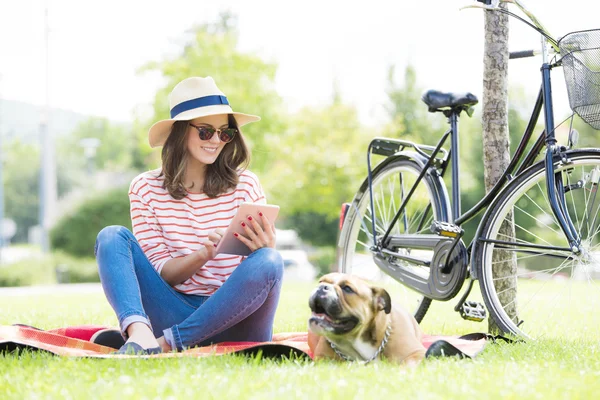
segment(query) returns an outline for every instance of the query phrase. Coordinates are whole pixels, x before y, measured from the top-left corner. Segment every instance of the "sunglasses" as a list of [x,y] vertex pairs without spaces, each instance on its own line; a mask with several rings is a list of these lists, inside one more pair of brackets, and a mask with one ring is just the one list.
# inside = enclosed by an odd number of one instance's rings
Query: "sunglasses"
[[231,128],[217,129],[211,126],[197,126],[190,123],[189,125],[193,127],[198,130],[199,138],[204,141],[210,140],[214,134],[218,132],[218,136],[221,141],[225,143],[231,142],[234,138],[237,133],[239,132],[237,128]]

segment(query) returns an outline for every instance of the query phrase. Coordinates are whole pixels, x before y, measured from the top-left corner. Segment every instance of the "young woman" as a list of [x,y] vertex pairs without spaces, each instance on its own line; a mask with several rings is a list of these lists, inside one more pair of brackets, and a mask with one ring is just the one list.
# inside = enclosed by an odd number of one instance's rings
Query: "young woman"
[[249,154],[239,127],[247,123],[260,120],[257,116],[233,112],[224,94],[219,90],[211,77],[202,78],[194,77],[181,81],[170,93],[171,119],[156,122],[149,131],[150,147],[162,146],[162,168],[140,174],[131,183],[129,193],[133,233],[121,226],[107,226],[98,235],[95,251],[103,289],[118,318],[122,335],[127,341],[118,352],[123,354],[136,353],[151,354],[226,341],[269,341],[272,336],[272,326],[280,292],[283,269],[281,257],[274,249],[276,240],[274,225],[261,214],[263,229],[255,219],[250,218],[243,224],[246,234],[237,237],[253,251],[248,257],[215,253],[215,248],[242,202],[267,203],[257,176],[246,169]]

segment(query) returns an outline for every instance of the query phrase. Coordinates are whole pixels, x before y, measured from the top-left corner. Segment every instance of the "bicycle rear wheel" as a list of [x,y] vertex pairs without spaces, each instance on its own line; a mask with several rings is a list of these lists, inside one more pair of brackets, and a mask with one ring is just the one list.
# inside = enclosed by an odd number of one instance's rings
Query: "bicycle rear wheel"
[[597,192],[600,179],[600,150],[591,149],[574,151],[567,154],[572,163],[562,164],[556,159],[556,172],[562,176],[564,187],[569,189],[565,195],[566,209],[582,240],[580,254],[573,253],[550,207],[546,188],[544,163],[538,163],[512,180],[495,201],[483,221],[473,256],[483,297],[490,314],[502,331],[528,339],[597,336],[600,325],[600,220],[600,196]]
[[[347,213],[338,243],[338,271],[353,274],[385,288],[390,294],[394,302],[399,303],[413,314],[420,323],[431,303],[430,299],[401,284],[381,271],[374,262],[370,248],[373,243],[373,230],[368,181],[365,180],[354,199]],[[373,171],[372,184],[377,237],[381,237],[389,227],[391,221],[422,170],[421,165],[413,160],[404,157],[386,160]],[[441,202],[438,195],[441,183],[433,175],[427,174],[417,187],[408,204],[404,215],[399,218],[390,234],[395,235],[405,233],[429,233],[432,220],[447,221],[447,206]],[[422,276],[429,276],[429,268],[415,265],[411,267]],[[425,252],[422,257],[431,259],[432,252]],[[405,262],[403,266],[408,267]]]

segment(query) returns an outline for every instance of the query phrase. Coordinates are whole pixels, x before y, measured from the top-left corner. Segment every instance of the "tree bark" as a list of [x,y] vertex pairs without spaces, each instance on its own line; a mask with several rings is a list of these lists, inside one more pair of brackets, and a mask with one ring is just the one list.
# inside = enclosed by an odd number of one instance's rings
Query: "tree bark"
[[[487,193],[500,178],[510,162],[508,122],[508,36],[509,32],[508,21],[508,16],[497,11],[485,11],[484,73],[483,76],[483,142],[485,186]],[[507,311],[510,317],[516,320],[516,253],[509,251],[496,251],[492,260],[492,268],[496,290],[500,301]],[[514,236],[514,223],[511,212],[502,224],[498,236],[499,240],[511,240]],[[492,319],[488,318],[489,330],[491,334],[500,331]],[[505,3],[500,7],[506,7]]]

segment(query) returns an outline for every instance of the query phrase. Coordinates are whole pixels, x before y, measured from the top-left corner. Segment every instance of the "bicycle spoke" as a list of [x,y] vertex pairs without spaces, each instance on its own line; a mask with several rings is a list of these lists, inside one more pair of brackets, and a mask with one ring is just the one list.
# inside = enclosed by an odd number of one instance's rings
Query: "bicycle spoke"
[[[552,337],[559,332],[575,331],[584,327],[597,326],[600,320],[596,313],[600,300],[600,194],[593,185],[600,173],[600,156],[597,151],[576,150],[569,155],[571,163],[555,165],[555,174],[562,174],[562,183],[567,190],[560,201],[567,218],[571,220],[581,240],[581,252],[573,253],[550,205],[546,185],[546,172],[543,162],[514,178],[493,208],[480,237],[473,256],[479,265],[482,294],[488,303],[490,314],[503,330],[527,338]],[[580,181],[584,182],[583,187],[577,187]]]
[[[558,267],[550,269],[548,270],[553,270],[554,272],[550,274],[550,276],[554,276],[559,270],[563,269],[562,265],[565,263],[563,262]],[[516,288],[512,287],[508,287],[508,288],[497,293],[499,297],[500,296],[504,293],[510,290],[514,290]],[[496,279],[493,281],[498,281],[502,280],[511,279],[515,277],[515,275],[511,275],[510,277],[504,277]],[[516,296],[515,299],[511,302],[504,304],[504,308],[512,304],[517,300]],[[548,280],[537,290],[536,294],[543,289],[543,288],[549,280]]]
[[[507,241],[506,243],[495,243],[498,248],[504,251],[527,252],[537,252],[541,249],[535,246],[535,244],[527,241],[519,240],[521,239],[516,240],[506,235],[499,234],[498,236],[506,237]],[[548,251],[542,254],[555,257],[559,255],[566,254],[564,249],[557,248],[555,249],[543,249]],[[509,246],[512,242],[515,246],[514,248],[502,247],[503,246]]]
[[[535,254],[529,254],[525,256],[517,257],[517,261],[522,260],[523,260],[535,257],[543,256],[547,256],[554,253],[537,253]],[[492,265],[497,264],[504,263],[510,261],[509,259],[504,259],[498,261],[492,262]],[[502,248],[502,250],[519,252],[518,251],[518,249],[512,249]]]
[[[537,186],[541,194],[545,201],[545,204],[549,205],[550,203],[547,197],[547,191],[542,189],[542,188],[538,182],[537,185]],[[558,224],[558,220],[557,222],[552,212],[552,216],[554,217],[556,223]],[[533,202],[536,204],[537,206],[537,202]]]
[[[561,226],[560,225],[557,220],[553,213],[548,213],[544,210],[543,210],[539,204],[526,193],[525,192],[525,197],[529,199],[544,215],[551,218],[557,226]],[[546,199],[546,204],[550,205],[549,204]]]
[[[593,208],[594,204],[596,201],[596,196],[598,193],[598,185],[595,185],[594,188],[594,198],[590,204],[590,208]],[[594,228],[594,225],[596,225],[596,219],[598,216],[598,212],[600,208],[600,206],[599,205],[597,209],[596,207],[596,211],[594,214],[594,218],[592,221],[591,229],[590,230]],[[593,237],[594,235],[592,235],[589,237]],[[595,235],[597,232],[594,232]]]
[[[385,189],[383,184],[380,186],[381,196],[381,201],[382,207],[381,211],[384,216],[385,224],[388,228],[390,224],[393,217],[395,213],[392,213],[389,207],[389,203],[388,200],[389,196],[393,196],[393,193],[390,194],[389,191],[387,197],[384,193],[383,190]],[[388,180],[388,185],[393,182],[391,181],[393,180]],[[389,189],[393,190],[393,188],[389,188],[389,185],[388,188]]]
[[371,246],[366,244],[361,241],[357,239],[356,241],[357,243],[362,245],[365,249],[369,250]]
[[[391,195],[391,200],[390,204],[391,210],[391,214],[395,214],[398,207],[396,205],[395,200],[396,196],[393,194],[395,193],[394,191],[390,191]],[[404,190],[402,186],[401,188],[401,197],[400,202],[404,198],[404,194],[403,196]]]
[[384,210],[384,208],[381,204],[381,197],[377,196],[376,195],[374,204],[375,210],[375,215],[379,215],[385,224],[387,225],[388,221],[386,214],[382,215],[382,210]]
[[522,212],[524,214],[528,216],[535,221],[541,224],[554,232],[558,234],[560,234],[560,232],[554,229],[543,222],[523,209],[515,205],[515,208]]
[[551,245],[551,243],[550,243],[544,239],[540,238],[539,236],[534,234],[525,228],[515,223],[515,227],[517,227],[521,229],[531,235],[539,239],[548,245]]
[[[574,197],[574,190],[570,190],[570,195],[573,208],[576,219],[576,224],[574,225],[578,226],[579,224],[579,218],[577,210],[576,203]],[[567,174],[567,183],[569,186],[571,185],[570,180],[570,174]],[[578,232],[578,233],[581,238],[581,231]]]
[[[382,226],[379,219],[376,219],[376,226],[377,232],[378,234],[382,234],[385,233],[386,229]],[[364,218],[368,220],[370,224],[369,225],[369,229],[371,228],[372,224],[372,219],[367,215],[366,214]],[[370,230],[369,231],[370,233]]]
[[408,228],[410,228],[406,231],[407,233],[411,232],[414,225],[417,221],[421,221],[420,220],[424,214],[425,210],[421,211],[419,211],[419,212],[415,217],[411,219],[411,222]]
[[[590,230],[589,227],[589,221],[588,208],[589,198],[592,196],[587,196],[588,189],[587,191],[584,185],[583,192],[585,201],[585,205],[584,210],[585,210],[584,215],[582,218],[582,226],[585,221],[585,227],[587,228],[588,234]],[[580,228],[583,229],[583,226]]]
[[[430,215],[425,214],[423,208],[432,202],[431,178],[425,177],[419,184],[394,225],[389,224],[396,216],[399,207],[405,200],[407,194],[411,191],[421,170],[419,165],[409,160],[399,160],[385,166],[373,174],[371,182],[371,191],[365,191],[354,206],[357,210],[350,215],[350,219],[345,222],[351,225],[342,231],[344,236],[338,240],[342,256],[339,266],[341,271],[355,274],[379,283],[388,290],[390,283],[396,290],[390,291],[398,301],[415,310],[415,316],[420,321],[432,301],[417,292],[406,288],[381,270],[374,261],[371,253],[374,229],[378,239],[389,229],[391,235],[401,235],[407,233],[418,234],[419,220],[437,216],[436,209],[430,209]],[[419,265],[412,265],[409,261],[398,259],[398,264],[402,269],[427,279],[430,273],[429,268]],[[418,257],[431,257],[432,252],[423,252],[417,250]],[[413,249],[399,249],[400,253],[412,254]],[[397,289],[401,289],[401,294],[396,296]],[[371,194],[373,206],[371,210]],[[424,202],[425,197],[429,202]]]
[[[594,231],[593,234],[589,235],[589,238],[592,239],[598,237],[598,236],[600,233],[600,225],[599,223],[597,227]],[[600,204],[597,210],[597,214],[600,213]]]
[[[515,278],[523,277],[527,276],[544,274],[548,274],[552,276],[561,270],[568,267],[563,266],[566,260],[557,267],[550,268],[542,270],[535,271],[531,270],[527,270],[527,272],[519,273],[504,277],[494,278],[493,281],[498,281]],[[500,294],[505,291],[502,291],[497,293]],[[548,272],[552,270],[554,272]]]

